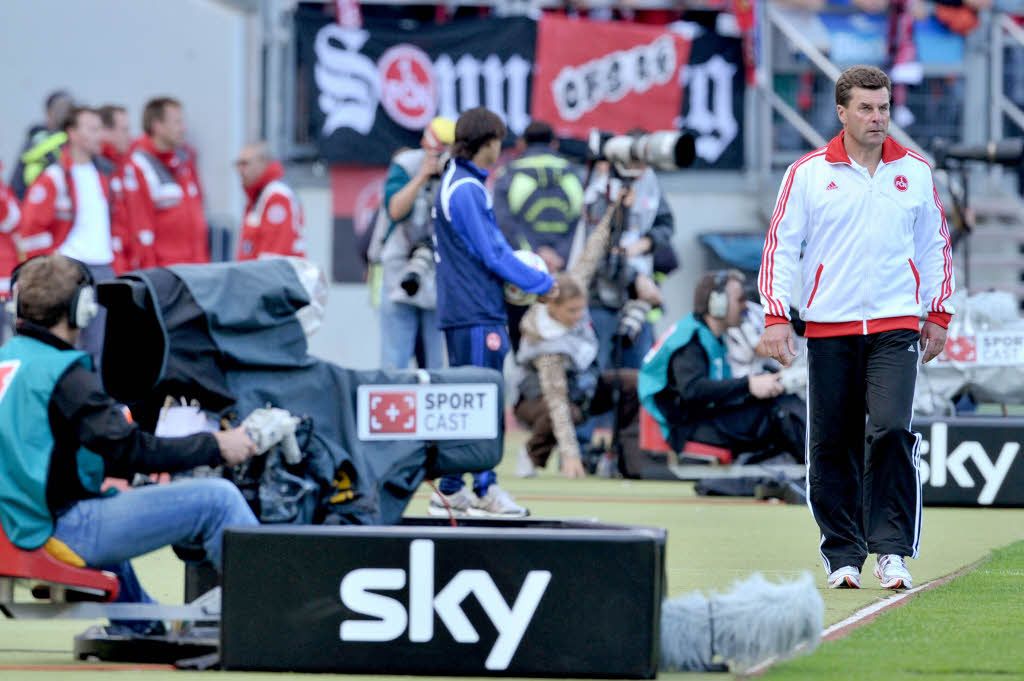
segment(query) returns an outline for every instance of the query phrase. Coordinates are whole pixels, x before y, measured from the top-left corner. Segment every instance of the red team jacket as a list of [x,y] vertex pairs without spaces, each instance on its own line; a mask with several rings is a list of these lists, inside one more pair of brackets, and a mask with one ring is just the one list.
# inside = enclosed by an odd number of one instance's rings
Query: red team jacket
[[282,181],[283,169],[279,162],[272,162],[262,176],[252,185],[245,188],[249,200],[240,236],[237,260],[248,260],[269,254],[305,257],[305,246],[303,236],[303,216],[301,207],[291,189]]
[[157,150],[149,136],[143,136],[133,145],[129,159],[124,168],[124,188],[128,207],[140,252],[139,267],[165,266],[180,263],[209,263],[208,230],[203,211],[201,194],[192,156],[185,148],[165,152]]
[[[62,152],[59,162],[51,165],[36,179],[26,193],[21,222],[18,230],[20,246],[27,258],[56,252],[65,241],[75,221],[76,205],[75,188],[71,172],[71,160],[66,149]],[[111,235],[114,254],[113,269],[119,273],[127,269],[122,246],[129,239],[125,206],[120,194],[113,189],[114,178],[112,165],[105,159],[97,157],[94,161],[98,171],[104,196],[108,202]]]
[[0,299],[6,297],[9,289],[9,275],[19,262],[19,253],[14,239],[20,218],[20,207],[14,194],[7,185],[0,182]]

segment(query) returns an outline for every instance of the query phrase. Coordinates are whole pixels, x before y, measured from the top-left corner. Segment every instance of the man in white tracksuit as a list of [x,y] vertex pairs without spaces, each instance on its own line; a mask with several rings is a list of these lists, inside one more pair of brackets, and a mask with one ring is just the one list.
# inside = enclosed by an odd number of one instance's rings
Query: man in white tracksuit
[[[955,289],[949,232],[930,168],[921,156],[888,138],[891,91],[889,78],[878,68],[856,65],[843,73],[836,84],[836,104],[843,131],[826,146],[804,156],[787,169],[766,239],[758,282],[767,322],[759,349],[787,366],[796,352],[788,316],[793,279],[798,270],[802,279],[800,317],[806,321],[809,372],[808,415],[808,504],[821,531],[820,551],[830,587],[860,588],[860,570],[869,553],[879,554],[874,573],[885,589],[912,588],[912,578],[903,559],[917,556],[921,525],[921,490],[918,466],[920,436],[911,431],[912,406],[918,367],[941,353],[953,309],[948,300]],[[928,319],[921,325],[922,307]],[[806,243],[799,267],[801,244]]]

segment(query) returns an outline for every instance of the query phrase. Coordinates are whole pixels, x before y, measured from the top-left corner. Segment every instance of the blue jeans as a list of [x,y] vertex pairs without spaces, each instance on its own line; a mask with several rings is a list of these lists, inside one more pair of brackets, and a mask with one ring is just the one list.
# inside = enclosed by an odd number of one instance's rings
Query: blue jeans
[[633,345],[627,348],[623,348],[620,367],[614,367],[615,353],[614,335],[618,324],[618,311],[609,309],[598,305],[594,305],[590,307],[591,318],[599,344],[598,362],[602,371],[613,368],[628,368],[637,369],[641,368],[644,357],[653,345],[654,340],[652,325],[648,322],[644,323]]
[[[598,363],[602,371],[615,368],[615,350],[614,336],[618,323],[618,312],[595,304],[590,307],[591,318],[599,344]],[[654,340],[653,329],[649,322],[645,321],[633,345],[628,348],[623,348],[621,355],[621,368],[640,369],[644,357],[653,345]],[[583,446],[590,442],[595,429],[601,427],[612,428],[614,410],[588,419],[576,428],[577,436]]]
[[168,545],[182,544],[202,546],[208,559],[220,570],[222,554],[222,532],[228,526],[254,526],[259,524],[238,488],[225,479],[206,478],[140,487],[116,495],[79,501],[57,519],[53,536],[63,542],[89,566],[109,570],[117,574],[125,597],[117,600],[153,602],[137,582],[129,560]]
[[[450,366],[475,366],[494,369],[501,372],[510,346],[510,342],[505,325],[487,325],[445,329],[445,333]],[[489,486],[497,482],[496,474],[493,469],[473,474],[475,493],[479,496],[486,495]],[[443,475],[438,488],[444,494],[449,495],[458,492],[463,486],[462,476],[457,474]]]
[[390,300],[386,291],[382,291],[380,308],[381,324],[381,367],[385,369],[406,369],[416,353],[417,339],[421,342],[426,365],[418,368],[434,369],[443,367],[443,354],[442,335],[437,326],[436,310],[422,308],[404,303],[397,303]]

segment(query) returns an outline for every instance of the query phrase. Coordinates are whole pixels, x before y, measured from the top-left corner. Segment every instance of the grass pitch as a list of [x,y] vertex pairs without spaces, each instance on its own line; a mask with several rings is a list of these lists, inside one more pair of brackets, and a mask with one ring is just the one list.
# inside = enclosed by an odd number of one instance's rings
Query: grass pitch
[[[827,591],[817,551],[818,533],[806,507],[696,497],[688,483],[597,479],[567,480],[547,469],[532,479],[520,480],[513,477],[514,455],[523,435],[510,432],[505,460],[499,468],[499,481],[538,517],[597,518],[605,522],[660,526],[668,529],[667,572],[670,597],[696,589],[719,590],[757,570],[776,580],[809,571],[818,579],[826,606],[826,624],[838,622],[863,607],[892,595],[880,588],[870,573],[874,558],[868,558],[862,590]],[[1020,545],[999,552],[991,563],[954,582],[924,594],[839,641],[824,644],[814,654],[770,670],[767,679],[997,679],[1024,678],[1024,547]],[[990,551],[1024,539],[1024,510],[925,508],[920,560],[908,562],[918,586],[985,558]],[[0,679],[111,679],[129,672],[89,671],[89,663],[76,664],[70,653],[72,637],[91,624],[85,621],[43,622],[0,620]],[[182,565],[168,548],[134,561],[143,583],[153,596],[168,603],[183,601]],[[151,671],[134,673],[147,681],[242,678],[248,681],[285,678],[290,675]],[[408,515],[424,515],[430,490],[425,485],[410,503]],[[658,678],[694,681],[730,678],[724,674],[663,674]],[[317,679],[358,679],[350,675],[319,675]],[[44,670],[41,666],[74,666],[74,670],[65,668]],[[403,677],[373,677],[376,681]]]
[[883,613],[876,622],[858,629],[838,641],[825,643],[815,654],[775,667],[764,678],[769,681],[824,679],[873,680],[883,676],[888,681],[904,679],[955,680],[1024,679],[1024,541],[997,551],[979,567],[943,586],[917,595],[908,605]]

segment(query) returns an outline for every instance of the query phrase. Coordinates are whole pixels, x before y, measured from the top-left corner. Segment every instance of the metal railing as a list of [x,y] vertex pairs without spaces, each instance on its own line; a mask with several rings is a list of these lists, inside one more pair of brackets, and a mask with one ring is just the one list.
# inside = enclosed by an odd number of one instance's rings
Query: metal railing
[[1008,15],[1000,14],[992,24],[990,83],[992,98],[990,113],[990,139],[997,140],[1004,138],[1004,117],[1008,119],[1022,131],[1024,131],[1024,111],[1006,95],[1005,88],[1006,76],[1005,51],[1008,46],[1024,47],[1024,29],[1020,26]]
[[[824,146],[827,141],[804,117],[777,94],[774,88],[773,49],[774,31],[777,31],[815,67],[833,82],[838,80],[841,70],[810,40],[804,35],[780,12],[770,4],[764,2],[761,6],[763,10],[760,69],[757,87],[764,103],[757,139],[761,140],[760,162],[762,174],[772,172],[775,158],[773,114],[777,113],[795,128],[800,135],[814,148]],[[902,145],[917,152],[932,165],[934,160],[930,154],[897,124],[890,122],[888,133]]]

